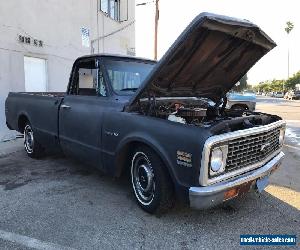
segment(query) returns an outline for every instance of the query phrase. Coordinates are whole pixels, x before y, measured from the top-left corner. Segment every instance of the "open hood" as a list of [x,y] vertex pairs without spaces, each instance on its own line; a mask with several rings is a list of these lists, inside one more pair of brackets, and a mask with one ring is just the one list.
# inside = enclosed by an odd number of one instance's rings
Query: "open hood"
[[275,42],[270,38],[257,26],[249,21],[208,13],[202,13],[193,20],[182,33],[157,64],[142,84],[130,101],[126,108],[128,111],[136,103],[138,99],[152,96],[159,97],[205,97],[217,102],[236,84],[259,59],[276,46]]

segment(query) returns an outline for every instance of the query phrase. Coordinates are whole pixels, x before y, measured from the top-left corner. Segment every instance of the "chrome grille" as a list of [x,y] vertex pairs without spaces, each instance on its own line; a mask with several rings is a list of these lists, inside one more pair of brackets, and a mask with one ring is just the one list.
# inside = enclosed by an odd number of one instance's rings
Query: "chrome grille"
[[230,172],[234,170],[242,168],[259,162],[265,159],[274,152],[280,148],[279,141],[280,128],[277,128],[266,132],[248,136],[243,137],[229,141],[228,146],[228,152],[226,166],[226,172]]

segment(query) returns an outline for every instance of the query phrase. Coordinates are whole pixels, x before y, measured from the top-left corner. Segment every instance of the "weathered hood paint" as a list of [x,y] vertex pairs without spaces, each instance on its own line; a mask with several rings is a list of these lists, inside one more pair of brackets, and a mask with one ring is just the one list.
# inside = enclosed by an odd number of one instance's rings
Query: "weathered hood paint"
[[276,46],[275,42],[270,38],[257,26],[249,21],[208,13],[202,13],[193,20],[172,45],[145,80],[126,106],[129,111],[139,98],[155,96],[158,97],[178,97],[187,96],[205,97],[217,102],[232,88],[235,84],[259,59]]

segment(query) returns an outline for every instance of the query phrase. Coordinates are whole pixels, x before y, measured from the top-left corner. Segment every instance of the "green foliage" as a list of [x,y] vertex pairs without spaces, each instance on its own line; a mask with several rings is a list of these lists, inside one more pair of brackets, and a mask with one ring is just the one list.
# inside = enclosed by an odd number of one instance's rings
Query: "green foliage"
[[289,20],[286,24],[285,30],[288,35],[293,29],[294,27],[294,24],[291,22]]
[[239,81],[239,84],[235,85],[233,88],[234,91],[240,92],[246,89],[247,89],[248,86],[247,83],[248,78],[246,73]]
[[[296,73],[291,77],[287,80],[276,80],[276,79],[264,81],[265,82],[261,82],[257,85],[252,88],[256,91],[265,92],[266,92],[285,92],[289,90],[295,89],[296,85],[296,84],[300,84],[300,71],[299,71]],[[283,87],[284,87],[284,91],[283,91]]]
[[259,83],[259,85],[254,86],[254,88],[256,91],[265,92],[282,92],[283,90],[283,85],[285,85],[285,81],[283,80],[278,80],[275,79],[271,80],[270,82],[270,80]]
[[291,89],[295,89],[296,84],[300,84],[300,71],[299,71],[296,73],[291,77],[287,80],[285,84],[286,88]]
[[243,90],[247,88],[247,82],[248,78],[246,73],[240,80],[239,83],[240,81],[240,85],[239,86],[241,90]]

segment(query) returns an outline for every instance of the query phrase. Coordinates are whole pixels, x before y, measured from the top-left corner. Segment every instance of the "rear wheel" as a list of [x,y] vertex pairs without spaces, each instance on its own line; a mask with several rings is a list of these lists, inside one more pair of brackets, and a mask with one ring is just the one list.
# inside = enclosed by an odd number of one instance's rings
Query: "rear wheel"
[[133,191],[138,204],[142,207],[142,209],[150,213],[155,213],[157,214],[165,212],[170,209],[174,206],[174,192],[172,182],[166,168],[161,160],[154,151],[145,146],[137,147],[132,156],[131,165],[131,179]]
[[29,157],[33,158],[37,158],[41,157],[43,153],[43,149],[41,145],[39,144],[34,135],[34,132],[30,123],[28,121],[25,125],[24,132],[24,147],[26,152]]

